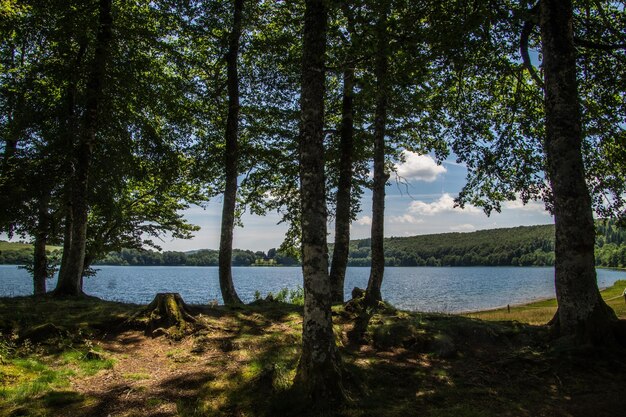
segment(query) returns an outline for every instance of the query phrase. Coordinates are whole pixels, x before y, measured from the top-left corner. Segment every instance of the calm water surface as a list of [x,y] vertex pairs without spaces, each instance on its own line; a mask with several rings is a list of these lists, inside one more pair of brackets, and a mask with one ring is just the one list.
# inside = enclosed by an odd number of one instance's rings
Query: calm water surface
[[[526,302],[542,298],[554,296],[553,267],[387,267],[382,289],[384,299],[399,308],[418,311],[456,312],[489,308]],[[143,304],[149,303],[157,292],[179,292],[187,303],[205,304],[211,300],[222,301],[220,296],[217,267],[184,267],[98,266],[98,275],[85,281],[85,292],[103,299]],[[302,273],[300,267],[233,267],[234,285],[243,301],[251,302],[257,289],[264,297],[269,291],[275,293],[285,287],[292,289],[302,286]],[[32,282],[27,272],[12,265],[0,265],[0,296],[13,296],[28,295],[32,293]],[[350,292],[354,286],[366,288],[370,268],[348,268],[346,280],[346,298],[350,298]],[[626,271],[598,270],[598,283],[600,287],[610,286],[619,279],[626,279]],[[57,282],[53,279],[48,282],[48,288],[53,289]]]

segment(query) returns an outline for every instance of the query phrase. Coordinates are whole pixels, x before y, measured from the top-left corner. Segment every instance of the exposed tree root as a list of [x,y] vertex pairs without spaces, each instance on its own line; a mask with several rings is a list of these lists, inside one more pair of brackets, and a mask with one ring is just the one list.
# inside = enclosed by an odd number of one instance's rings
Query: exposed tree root
[[198,325],[197,320],[189,313],[188,308],[179,293],[158,293],[150,304],[143,310],[138,313],[129,320],[132,323],[140,323],[145,324],[145,334],[152,337],[165,336],[175,340],[179,340],[196,329]]

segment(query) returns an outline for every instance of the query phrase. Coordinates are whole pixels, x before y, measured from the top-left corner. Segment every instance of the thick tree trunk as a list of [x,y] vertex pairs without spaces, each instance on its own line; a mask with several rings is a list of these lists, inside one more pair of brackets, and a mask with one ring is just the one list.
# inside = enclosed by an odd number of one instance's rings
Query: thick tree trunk
[[611,330],[615,315],[602,299],[597,286],[594,257],[594,247],[595,231],[589,194],[585,181],[581,147],[582,140],[581,121],[576,76],[576,53],[573,40],[573,12],[571,0],[541,0],[540,19],[545,87],[546,131],[545,149],[547,160],[547,171],[553,194],[555,223],[555,280],[558,305],[558,316],[554,323],[558,335],[574,337],[578,343],[604,343],[612,338]]
[[340,135],[340,168],[337,192],[335,227],[335,242],[330,273],[332,299],[333,303],[344,303],[344,289],[345,275],[348,262],[350,234],[353,151],[354,142],[353,135],[354,111],[353,107],[354,81],[355,72],[353,67],[344,69],[343,78],[342,121]]
[[34,295],[41,295],[46,293],[46,284],[48,263],[47,259],[46,248],[47,240],[49,232],[49,208],[50,192],[43,192],[39,199],[38,222],[35,236],[33,260],[33,273]]
[[[73,165],[71,151],[65,169],[66,178],[63,195],[65,212],[64,225],[63,250],[59,272],[59,277],[64,276],[70,251],[72,239],[72,227],[73,229],[71,194],[72,185],[71,178],[73,174],[72,165]],[[65,118],[62,122],[66,128],[62,138],[64,147],[69,150],[73,149],[73,142],[77,133],[76,106],[76,100],[78,79],[76,71],[71,74],[71,80],[68,86],[66,94],[66,111]],[[82,41],[73,64],[76,70],[81,67],[87,47],[87,43]]]
[[197,321],[189,312],[187,307],[179,293],[158,293],[150,304],[143,310],[138,313],[129,320],[129,325],[145,324],[145,334],[152,337],[165,336],[178,341],[191,332],[196,328]]
[[224,194],[219,255],[219,281],[222,295],[225,305],[242,304],[236,292],[233,282],[231,265],[232,261],[232,252],[233,234],[236,205],[239,151],[238,141],[239,105],[239,83],[237,67],[239,44],[241,33],[243,5],[244,0],[234,0],[234,13],[233,26],[230,38],[229,50],[226,56],[227,66],[227,77],[229,104],[225,136],[225,147],[224,160],[226,181]]
[[328,258],[326,238],[327,218],[325,194],[323,133],[324,110],[326,33],[328,14],[324,0],[307,0],[305,13],[301,89],[300,159],[302,256],[305,303],[304,308],[302,353],[294,382],[294,388],[303,395],[306,403],[316,407],[328,408],[343,397],[340,361],[336,347],[332,324],[330,282],[328,272]]
[[88,185],[92,154],[98,126],[98,112],[103,88],[108,50],[112,35],[112,27],[111,0],[99,0],[99,24],[94,55],[86,90],[87,97],[82,129],[78,145],[75,151],[73,176],[71,180],[72,223],[71,240],[68,253],[63,255],[68,257],[64,263],[63,274],[59,276],[59,280],[55,291],[56,295],[73,296],[82,295],[81,281],[84,264],[87,231],[88,203]]
[[387,117],[388,95],[388,48],[387,19],[389,11],[389,5],[386,1],[381,11],[377,25],[377,54],[375,68],[376,83],[377,83],[375,118],[374,123],[374,169],[372,207],[371,246],[371,270],[366,293],[366,302],[372,305],[382,300],[381,289],[384,272],[384,232],[385,188],[389,175],[385,170],[385,140]]

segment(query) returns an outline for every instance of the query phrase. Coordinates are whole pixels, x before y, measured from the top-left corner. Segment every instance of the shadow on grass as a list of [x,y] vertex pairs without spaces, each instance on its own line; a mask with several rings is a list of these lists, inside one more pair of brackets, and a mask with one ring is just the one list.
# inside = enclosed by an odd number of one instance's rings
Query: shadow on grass
[[[331,414],[340,417],[393,417],[416,416],[436,417],[491,416],[615,416],[624,414],[620,403],[626,381],[626,361],[621,354],[575,352],[555,354],[549,347],[545,328],[512,322],[489,322],[458,316],[387,311],[373,316],[366,330],[363,344],[340,349],[346,370],[345,380],[351,400]],[[150,386],[122,383],[111,387],[105,392],[85,398],[73,392],[44,393],[41,398],[49,415],[102,416],[114,415],[159,417],[177,415],[185,417],[214,416],[312,416],[290,389],[300,355],[302,307],[273,303],[268,305],[248,306],[237,308],[191,306],[194,315],[202,318],[205,328],[195,336],[190,356],[195,355],[197,366],[183,370]],[[99,314],[109,314],[109,318],[100,318],[101,323],[113,322],[117,314],[130,315],[135,307],[122,307],[90,300],[81,305],[84,309],[95,308],[90,312],[72,308],[69,313],[86,320]],[[353,318],[339,311],[334,317],[337,334],[345,334],[353,324]],[[22,306],[39,312],[24,311],[37,324],[36,314],[44,313],[52,306],[37,308],[32,300]],[[139,339],[129,335],[106,332],[130,348]],[[0,299],[0,318],[12,308],[5,299]]]

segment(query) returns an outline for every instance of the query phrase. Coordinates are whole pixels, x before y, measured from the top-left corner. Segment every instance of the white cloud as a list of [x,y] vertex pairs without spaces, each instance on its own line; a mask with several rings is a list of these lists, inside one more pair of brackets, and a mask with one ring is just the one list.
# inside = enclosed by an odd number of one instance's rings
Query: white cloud
[[438,200],[428,203],[421,201],[413,201],[408,208],[408,212],[416,214],[430,216],[443,213],[452,213],[450,212],[461,213],[476,214],[481,213],[481,209],[467,204],[463,210],[459,207],[454,207],[454,198],[449,194],[444,192]]
[[364,216],[361,218],[356,220],[355,224],[356,223],[360,225],[371,225],[372,223],[372,218],[369,216]]
[[396,224],[408,223],[409,224],[420,224],[424,222],[424,220],[416,217],[409,214],[403,214],[405,215],[397,216],[393,216],[389,217],[389,223]]
[[402,152],[406,161],[396,166],[398,175],[408,180],[414,180],[428,182],[434,182],[438,176],[447,172],[447,169],[441,165],[437,165],[436,161],[429,155],[421,155],[407,151]]
[[509,210],[519,210],[531,212],[536,212],[541,213],[546,212],[545,204],[541,201],[532,200],[525,204],[524,204],[522,200],[518,197],[515,201],[507,201],[503,203],[503,208]]
[[468,232],[475,231],[476,229],[475,225],[470,224],[466,223],[468,224],[463,224],[455,225],[450,227],[450,230],[454,232]]

